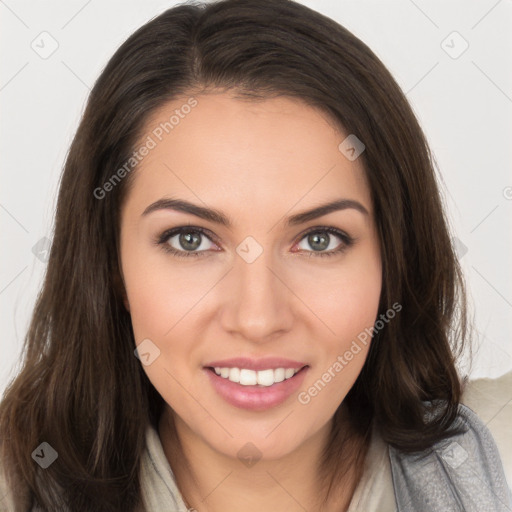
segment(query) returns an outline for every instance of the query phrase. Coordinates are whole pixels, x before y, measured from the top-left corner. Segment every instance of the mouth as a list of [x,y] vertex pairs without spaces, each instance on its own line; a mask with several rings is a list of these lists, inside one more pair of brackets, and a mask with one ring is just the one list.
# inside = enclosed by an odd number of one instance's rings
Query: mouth
[[263,362],[258,364],[247,364],[247,359],[245,364],[235,365],[217,365],[207,366],[203,368],[207,375],[210,383],[215,391],[225,402],[237,408],[255,411],[262,411],[279,406],[289,399],[300,387],[309,368],[308,364],[293,362],[272,362],[265,367]]

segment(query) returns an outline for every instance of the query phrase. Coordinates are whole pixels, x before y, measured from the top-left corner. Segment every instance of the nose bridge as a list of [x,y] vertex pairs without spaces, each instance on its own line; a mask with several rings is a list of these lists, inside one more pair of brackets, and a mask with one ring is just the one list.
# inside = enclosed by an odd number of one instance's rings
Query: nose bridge
[[286,287],[276,275],[276,266],[271,249],[266,249],[252,237],[247,237],[237,248],[237,255],[231,277],[230,287],[232,291],[229,316],[231,329],[238,330],[247,338],[263,338],[271,334],[275,331],[285,329],[290,316],[287,301],[290,295]]

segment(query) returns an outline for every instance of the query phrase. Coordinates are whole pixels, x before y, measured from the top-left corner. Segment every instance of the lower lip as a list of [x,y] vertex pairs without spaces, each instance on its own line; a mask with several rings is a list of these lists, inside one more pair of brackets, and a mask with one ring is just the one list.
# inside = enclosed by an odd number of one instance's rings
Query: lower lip
[[304,367],[292,377],[279,383],[276,383],[271,386],[259,386],[255,385],[245,386],[218,376],[212,369],[204,368],[216,392],[228,403],[238,408],[255,411],[263,411],[279,405],[286,401],[291,395],[299,389],[304,379],[308,367]]

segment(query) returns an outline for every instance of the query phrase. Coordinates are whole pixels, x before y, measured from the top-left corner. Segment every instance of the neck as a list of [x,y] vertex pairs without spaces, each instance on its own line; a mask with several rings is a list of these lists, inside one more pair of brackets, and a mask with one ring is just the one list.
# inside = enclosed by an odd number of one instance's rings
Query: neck
[[[326,480],[319,478],[322,454],[329,441],[331,423],[326,424],[323,428],[294,451],[277,460],[260,460],[249,468],[240,462],[215,450],[200,438],[179,418],[166,409],[160,420],[159,433],[166,457],[170,464],[178,487],[189,509],[194,509],[198,512],[237,512],[241,510],[248,512],[259,512],[263,510],[285,510],[289,512],[313,511],[317,512],[346,511],[361,475],[361,468],[355,466],[355,457],[360,451],[366,449],[364,439],[356,434],[350,439],[351,449],[344,462],[340,479],[336,480],[335,488],[326,502]],[[355,442],[359,448],[353,450]]]

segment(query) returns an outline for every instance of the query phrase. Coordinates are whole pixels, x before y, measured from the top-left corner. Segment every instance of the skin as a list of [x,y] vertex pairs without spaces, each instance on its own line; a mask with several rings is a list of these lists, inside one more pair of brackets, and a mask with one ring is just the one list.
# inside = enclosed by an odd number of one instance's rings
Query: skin
[[[310,365],[300,392],[312,386],[351,345],[359,333],[375,324],[381,289],[381,259],[370,194],[361,159],[349,161],[337,147],[346,138],[323,113],[298,100],[282,97],[257,102],[234,99],[228,92],[197,95],[198,105],[154,147],[138,166],[121,214],[121,267],[136,343],[148,338],[160,349],[160,356],[143,370],[168,405],[159,424],[159,436],[187,506],[210,511],[319,510],[318,464],[334,414],[361,371],[370,345],[365,346],[306,406],[298,402],[296,392],[280,405],[265,411],[247,411],[228,404],[214,390],[203,367],[207,362],[237,356],[259,357],[278,356],[305,362]],[[201,257],[176,257],[152,242],[167,229],[187,225],[205,228],[217,238],[201,236]],[[223,211],[234,222],[231,229],[186,213],[163,209],[143,216],[145,207],[164,197],[179,198]],[[357,240],[343,252],[321,258],[303,234],[311,227],[335,227]],[[360,202],[368,212],[367,216],[354,209],[336,211],[297,226],[285,227],[285,217],[342,197]],[[182,97],[162,106],[147,124],[142,140],[186,102]],[[327,510],[346,510],[355,486],[351,470]],[[235,248],[251,235],[264,251],[252,264],[238,255]],[[257,447],[262,459],[248,469],[236,455],[248,441]],[[188,465],[175,463],[171,418]],[[327,253],[343,244],[343,240],[332,234]],[[177,235],[166,243],[186,252]]]

